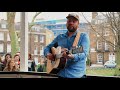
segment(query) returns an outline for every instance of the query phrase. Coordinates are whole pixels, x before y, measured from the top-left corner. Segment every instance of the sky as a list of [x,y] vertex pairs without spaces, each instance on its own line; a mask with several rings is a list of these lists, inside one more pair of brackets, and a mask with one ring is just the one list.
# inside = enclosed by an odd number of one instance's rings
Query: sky
[[[61,19],[65,19],[68,14],[73,12],[42,12],[39,16],[38,15],[36,19],[41,19],[41,18],[45,20],[52,20]],[[28,22],[31,22],[33,17],[35,14],[35,12],[28,12]],[[93,13],[89,12],[83,12],[83,13],[88,20],[91,21],[91,17],[92,19],[91,14]],[[5,19],[6,20],[7,19],[6,14],[6,12],[0,12],[0,19]],[[15,22],[20,22],[20,12],[18,12],[16,13]],[[80,18],[80,22],[86,22],[86,19],[85,21],[84,16],[83,18],[80,11],[79,14]],[[77,13],[78,13],[78,12],[74,12]]]

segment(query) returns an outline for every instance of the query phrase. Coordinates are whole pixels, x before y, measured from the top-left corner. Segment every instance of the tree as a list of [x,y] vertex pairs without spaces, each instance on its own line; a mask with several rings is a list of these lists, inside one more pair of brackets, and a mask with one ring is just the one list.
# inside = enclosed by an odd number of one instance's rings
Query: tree
[[19,46],[18,39],[17,35],[15,31],[15,21],[14,23],[16,12],[7,12],[7,20],[9,33],[10,38],[11,42],[11,52],[12,56],[16,54],[16,52],[20,51],[19,50]]
[[110,28],[114,35],[115,40],[116,44],[115,47],[117,51],[117,57],[116,61],[117,63],[117,67],[115,73],[115,75],[119,75],[120,77],[120,12],[108,12],[105,14],[101,13],[108,19],[109,24],[111,27]]
[[104,13],[101,13],[105,18],[102,23],[101,23],[98,25],[102,27],[102,31],[106,32],[105,31],[106,29],[104,28],[109,28],[110,32],[112,32],[113,35],[115,40],[115,43],[112,42],[108,40],[104,37],[102,36],[104,35],[102,35],[97,31],[94,29],[92,23],[88,21],[84,15],[83,14],[82,12],[83,17],[86,19],[86,20],[90,25],[93,31],[97,33],[96,34],[100,35],[101,38],[108,43],[110,44],[108,45],[112,45],[110,46],[117,48],[115,49],[117,52],[117,56],[116,63],[117,61],[117,66],[116,70],[115,75],[120,75],[120,69],[119,71],[120,67],[120,12],[108,12]]
[[36,13],[33,18],[31,22],[28,27],[28,30],[31,31],[32,26],[36,25],[35,24],[34,22],[37,16],[43,12],[36,12]]
[[[11,53],[13,57],[16,53],[17,52],[19,51],[19,45],[20,47],[18,40],[19,37],[18,36],[15,30],[15,20],[16,12],[7,12],[7,20],[9,33],[11,42]],[[36,12],[36,13],[33,18],[31,24],[29,24],[28,28],[29,26],[29,30],[31,30],[31,27],[34,26],[34,22],[36,18],[41,12]]]
[[[31,22],[28,26],[28,29],[30,33],[29,37],[30,35],[30,43],[32,38],[31,37],[31,32],[32,28],[31,30],[32,26],[36,25],[35,24],[34,22],[37,16],[43,12],[36,12],[36,13],[33,18]],[[30,49],[30,54],[31,52],[31,42],[29,45]]]

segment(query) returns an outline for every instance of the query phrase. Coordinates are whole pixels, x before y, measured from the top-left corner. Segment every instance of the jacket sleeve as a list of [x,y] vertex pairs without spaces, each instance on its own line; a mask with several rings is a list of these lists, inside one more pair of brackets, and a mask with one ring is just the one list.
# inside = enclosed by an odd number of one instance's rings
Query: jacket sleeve
[[90,43],[88,34],[84,33],[83,34],[81,33],[82,34],[81,37],[81,41],[80,45],[84,46],[83,47],[83,53],[81,53],[73,54],[74,57],[73,61],[84,60],[85,60],[87,56],[89,53]]
[[44,48],[44,56],[46,57],[48,53],[51,53],[51,47],[55,46],[56,42],[57,44],[58,37],[56,37],[53,41]]

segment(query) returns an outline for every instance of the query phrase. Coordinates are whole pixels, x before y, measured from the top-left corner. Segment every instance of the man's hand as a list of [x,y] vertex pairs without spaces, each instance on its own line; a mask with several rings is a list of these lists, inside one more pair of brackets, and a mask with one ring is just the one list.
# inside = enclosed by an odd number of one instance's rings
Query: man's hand
[[47,53],[47,59],[54,61],[54,54],[53,56],[50,52],[48,55]]
[[63,57],[69,59],[74,59],[74,58],[73,54],[69,53],[71,54],[67,54],[66,52],[63,52]]
[[68,59],[74,59],[74,58],[73,54],[68,54]]

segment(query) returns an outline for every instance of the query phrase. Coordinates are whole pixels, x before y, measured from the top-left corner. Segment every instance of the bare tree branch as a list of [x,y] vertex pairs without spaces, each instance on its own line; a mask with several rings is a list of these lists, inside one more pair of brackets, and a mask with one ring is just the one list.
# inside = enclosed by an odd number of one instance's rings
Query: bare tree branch
[[[93,31],[97,34],[103,39],[105,40],[103,41],[105,41],[111,45],[113,48],[115,45],[113,43],[107,40],[103,37],[102,36],[99,32],[96,31],[91,23],[92,22],[89,22],[82,12],[81,13],[84,18],[88,23]],[[78,13],[79,13],[79,12],[78,11]]]
[[30,31],[31,29],[31,27],[34,26],[34,22],[37,16],[43,12],[36,12],[36,13],[33,18],[28,28],[29,28]]

